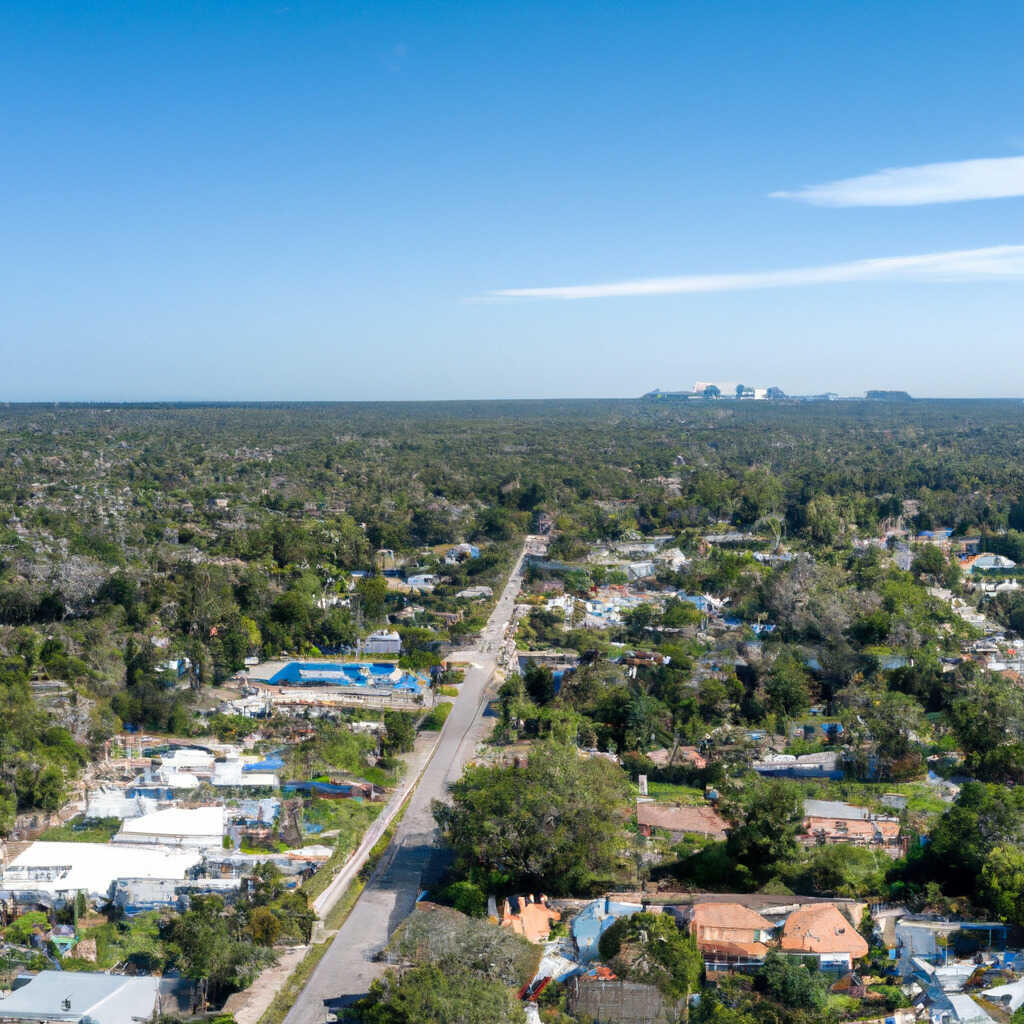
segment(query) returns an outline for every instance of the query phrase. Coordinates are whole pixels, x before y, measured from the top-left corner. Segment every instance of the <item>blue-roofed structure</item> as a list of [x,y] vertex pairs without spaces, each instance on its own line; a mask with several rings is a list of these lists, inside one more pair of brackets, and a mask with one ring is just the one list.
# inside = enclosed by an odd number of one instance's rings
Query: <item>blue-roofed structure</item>
[[351,687],[371,687],[406,692],[417,695],[423,692],[425,682],[415,674],[399,668],[394,663],[378,662],[344,663],[320,663],[290,662],[274,674],[268,681],[271,685],[309,687],[332,685]]
[[269,825],[273,823],[278,815],[280,807],[280,800],[273,797],[259,799],[247,799],[238,801],[237,806],[229,806],[227,810],[229,821],[239,821],[251,826],[261,823]]
[[576,946],[579,960],[584,963],[590,962],[598,957],[598,946],[601,935],[620,917],[628,917],[643,910],[642,905],[617,902],[605,897],[591,902],[572,920],[571,933]]
[[282,787],[282,791],[286,796],[298,792],[307,794],[311,796],[329,799],[373,799],[378,791],[370,782],[358,781],[335,783],[325,781],[307,780],[287,781]]
[[284,769],[284,762],[283,758],[276,754],[267,756],[263,761],[243,765],[243,772],[276,772]]

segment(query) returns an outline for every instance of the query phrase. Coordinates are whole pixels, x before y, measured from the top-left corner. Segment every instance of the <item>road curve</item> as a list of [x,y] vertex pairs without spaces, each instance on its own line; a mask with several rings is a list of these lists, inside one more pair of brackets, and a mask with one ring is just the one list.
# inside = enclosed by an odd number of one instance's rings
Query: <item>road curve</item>
[[458,778],[478,743],[492,727],[483,716],[488,688],[496,666],[496,660],[521,585],[523,560],[527,552],[536,549],[541,539],[529,536],[475,649],[466,656],[473,660],[438,744],[413,793],[404,816],[376,871],[285,1019],[285,1024],[324,1024],[330,1017],[323,1000],[343,997],[351,1001],[367,992],[372,981],[385,969],[371,958],[386,945],[392,931],[410,913],[420,892],[429,887],[446,866],[446,854],[440,847],[431,809],[432,800],[444,798],[449,784]]

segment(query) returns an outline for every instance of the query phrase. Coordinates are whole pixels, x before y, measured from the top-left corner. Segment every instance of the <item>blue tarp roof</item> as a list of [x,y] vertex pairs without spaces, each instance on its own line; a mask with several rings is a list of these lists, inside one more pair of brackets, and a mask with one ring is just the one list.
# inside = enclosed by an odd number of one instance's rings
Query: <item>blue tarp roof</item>
[[318,793],[338,795],[346,795],[357,789],[362,790],[358,783],[335,784],[326,782],[308,781],[293,781],[285,784],[282,788],[284,793],[299,792],[308,792],[314,795]]
[[571,928],[581,961],[588,962],[597,958],[599,937],[620,917],[630,916],[642,909],[639,905],[619,903],[603,897],[588,904],[572,921]]
[[380,662],[344,663],[301,662],[289,662],[267,681],[274,685],[313,685],[372,686],[420,693],[424,684],[422,680],[412,673],[398,669],[394,663]]

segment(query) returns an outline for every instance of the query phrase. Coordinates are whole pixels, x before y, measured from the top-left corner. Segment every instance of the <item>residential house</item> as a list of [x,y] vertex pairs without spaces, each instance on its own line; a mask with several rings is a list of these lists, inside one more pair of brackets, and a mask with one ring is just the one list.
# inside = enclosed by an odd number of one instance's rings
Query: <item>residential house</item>
[[655,576],[657,572],[657,564],[653,561],[648,560],[629,563],[626,567],[626,573],[629,578],[634,580],[650,578]]
[[662,748],[648,752],[647,757],[657,766],[663,768],[672,765],[689,765],[696,769],[704,769],[708,763],[695,746],[679,746],[673,751],[668,748]]
[[[142,879],[122,878],[115,882],[112,902],[128,917],[153,910],[169,908],[183,912],[187,910],[192,896],[197,895],[217,894],[229,902],[235,898],[241,885],[241,878],[206,878],[179,880],[169,879]],[[0,1004],[0,1018],[2,1018],[2,1004]]]
[[157,1006],[159,993],[159,979],[154,976],[131,977],[101,973],[58,971],[45,970],[40,972],[0,1002],[0,1021],[65,1022],[72,1024],[131,1024],[135,1021],[152,1019]]
[[850,971],[855,961],[867,955],[869,945],[834,903],[822,903],[805,906],[792,912],[786,919],[781,932],[781,947],[784,952],[805,955],[817,956],[822,969]]
[[470,558],[478,558],[480,553],[478,547],[467,543],[460,543],[447,550],[444,557],[445,564],[456,565]]
[[380,573],[386,570],[396,569],[397,565],[395,553],[392,549],[382,549],[377,550],[374,557],[375,567]]
[[934,1024],[996,1024],[995,1020],[971,995],[961,992],[946,992],[929,988],[919,999],[920,1004],[927,1014],[927,1019]]
[[867,996],[868,990],[867,986],[860,974],[852,970],[843,974],[830,986],[829,991],[834,994],[844,995],[857,999],[863,999]]
[[799,839],[805,845],[824,845],[847,844],[876,848],[895,858],[905,852],[906,844],[901,834],[899,818],[873,814],[869,809],[837,801],[811,800],[804,801],[804,816],[803,829]]
[[984,990],[982,994],[987,1000],[1002,1008],[1009,1014],[1013,1014],[1024,1005],[1024,978],[1008,983]]
[[638,802],[636,813],[639,831],[646,836],[651,836],[655,830],[667,832],[675,842],[687,835],[692,835],[717,840],[725,840],[728,824],[711,806],[685,806],[660,804],[652,802]]
[[543,895],[538,899],[531,895],[523,897],[512,897],[503,901],[498,923],[534,943],[544,943],[549,936],[551,925],[561,920],[561,913],[548,905],[547,897]]
[[203,855],[199,849],[172,849],[165,846],[144,846],[65,842],[34,842],[12,859],[0,874],[0,890],[11,903],[21,905],[35,904],[59,907],[74,899],[81,890],[91,899],[101,901],[110,897],[114,883],[120,878],[181,879],[192,876],[202,863]]
[[693,905],[689,922],[689,931],[694,936],[703,955],[708,971],[727,970],[762,962],[774,932],[774,925],[762,915],[738,903],[726,902],[702,902]]
[[966,931],[977,933],[988,947],[1005,948],[1008,927],[1000,922],[969,921],[944,919],[940,921],[930,917],[907,914],[896,919],[893,928],[895,942],[894,953],[897,966],[902,976],[916,972],[922,964],[945,964],[950,958],[950,938],[955,932]]
[[759,760],[752,763],[751,767],[760,775],[771,778],[812,779],[820,778],[835,779],[843,779],[844,773],[841,763],[841,755],[837,752],[819,752],[804,755],[770,754]]

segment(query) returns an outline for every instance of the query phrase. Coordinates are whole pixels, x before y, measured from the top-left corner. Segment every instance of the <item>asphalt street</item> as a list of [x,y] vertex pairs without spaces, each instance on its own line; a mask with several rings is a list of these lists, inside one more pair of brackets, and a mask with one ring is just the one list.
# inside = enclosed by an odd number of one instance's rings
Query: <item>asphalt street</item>
[[441,847],[431,811],[432,800],[445,798],[449,784],[459,778],[465,764],[493,724],[483,717],[488,688],[493,676],[522,580],[522,562],[526,552],[540,549],[543,541],[531,536],[526,543],[475,649],[465,653],[468,666],[461,692],[446,723],[438,745],[417,786],[393,840],[360,897],[288,1015],[285,1024],[321,1024],[330,1018],[323,1000],[343,997],[349,1002],[366,993],[372,981],[386,968],[372,958],[385,946],[393,930],[410,913],[419,894],[441,876],[447,865],[446,853]]

